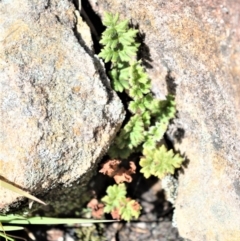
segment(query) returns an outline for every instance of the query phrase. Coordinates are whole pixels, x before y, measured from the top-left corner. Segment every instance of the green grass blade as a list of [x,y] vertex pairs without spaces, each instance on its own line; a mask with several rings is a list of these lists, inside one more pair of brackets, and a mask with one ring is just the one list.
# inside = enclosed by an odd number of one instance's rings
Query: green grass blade
[[3,225],[5,226],[0,227],[0,231],[15,231],[24,229],[24,227],[16,226],[7,226]]
[[6,235],[0,231],[0,237],[6,238],[5,239],[5,240],[14,241],[16,241],[14,239]]
[[18,219],[14,220],[14,219],[6,221],[3,223],[13,224],[24,225],[28,224],[47,225],[67,224],[73,224],[78,223],[82,224],[91,223],[98,223],[109,222],[113,222],[116,220],[98,220],[90,219],[72,218],[60,218],[42,217],[31,217],[33,218],[23,219]]
[[20,215],[9,214],[7,215],[0,215],[0,223],[3,222],[1,223],[6,223],[12,220],[26,220],[26,218]]
[[5,239],[5,241],[9,241],[7,240],[11,241],[14,241],[14,239],[8,236],[5,232],[5,230],[1,222],[0,223],[0,230],[3,230],[1,231],[0,232],[0,237],[6,238]]
[[35,201],[41,204],[46,205],[47,205],[46,203],[37,198],[25,191],[24,191],[21,189],[7,182],[4,182],[6,181],[0,179],[0,186],[1,186],[7,189],[17,193],[20,194],[20,195]]

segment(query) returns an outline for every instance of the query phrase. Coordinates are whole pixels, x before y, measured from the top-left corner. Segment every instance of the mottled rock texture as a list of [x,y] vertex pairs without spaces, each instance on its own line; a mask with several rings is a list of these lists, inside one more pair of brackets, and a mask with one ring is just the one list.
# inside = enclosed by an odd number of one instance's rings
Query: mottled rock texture
[[[62,204],[68,205],[68,199],[72,198],[72,204],[79,206],[80,192],[76,190],[77,199],[71,191],[76,187],[76,183],[84,184],[84,180],[89,178],[93,173],[98,162],[107,149],[111,141],[120,127],[124,117],[124,112],[122,104],[116,95],[111,89],[103,68],[98,59],[85,51],[74,34],[74,29],[76,24],[75,9],[73,4],[67,0],[33,1],[14,1],[0,1],[0,88],[1,94],[0,99],[1,115],[0,138],[0,175],[34,194],[40,195],[46,201],[51,200],[53,205],[55,201],[62,200]],[[8,205],[16,201],[18,196],[0,187],[0,209],[6,209]]]
[[[179,112],[178,118],[175,122],[176,131],[172,136],[175,148],[187,157],[188,163],[179,177],[178,197],[175,204],[176,210],[176,219],[181,236],[194,241],[235,241],[240,240],[240,134],[240,17],[240,0],[187,1],[179,0],[166,1],[120,0],[99,0],[97,1],[90,1],[93,9],[102,16],[104,11],[119,12],[122,18],[127,18],[132,20],[133,25],[138,25],[140,30],[145,36],[142,57],[147,67],[154,67],[147,69],[153,82],[152,89],[161,99],[166,93],[167,88],[174,92],[174,85],[170,85],[171,79],[175,78],[177,108]],[[178,134],[182,134],[182,140]]]

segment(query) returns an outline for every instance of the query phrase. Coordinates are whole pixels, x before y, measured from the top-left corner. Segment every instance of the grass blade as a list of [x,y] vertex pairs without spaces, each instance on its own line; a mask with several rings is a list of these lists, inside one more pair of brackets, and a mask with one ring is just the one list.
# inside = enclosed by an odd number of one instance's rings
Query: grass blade
[[0,186],[1,186],[7,189],[17,193],[20,195],[35,201],[41,204],[46,205],[47,205],[46,203],[37,198],[25,191],[5,181],[0,179]]
[[7,226],[3,225],[5,226],[0,227],[0,231],[12,231],[23,230],[24,228],[25,227],[15,226]]
[[[5,219],[4,223],[12,224],[25,225],[29,224],[42,225],[49,225],[66,224],[73,224],[78,223],[82,224],[93,223],[114,222],[116,220],[94,220],[90,219],[72,218],[61,218],[43,217],[31,217],[33,218],[19,219],[14,219],[6,221]],[[0,219],[1,221],[1,217],[0,215]]]
[[5,239],[5,240],[14,241],[16,241],[14,239],[1,232],[0,233],[0,237],[6,238]]

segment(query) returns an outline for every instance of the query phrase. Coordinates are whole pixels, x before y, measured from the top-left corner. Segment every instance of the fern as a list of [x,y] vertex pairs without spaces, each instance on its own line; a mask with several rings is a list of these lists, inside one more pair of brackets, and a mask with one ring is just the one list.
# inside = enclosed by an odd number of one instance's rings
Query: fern
[[135,40],[136,35],[138,31],[131,28],[129,28],[127,20],[119,22],[119,14],[114,15],[107,12],[104,17],[103,24],[108,28],[103,32],[101,41],[99,42],[105,46],[101,51],[99,55],[101,57],[107,62],[111,61],[113,64],[117,64],[119,62],[130,62],[132,58],[136,55],[139,45]]
[[135,151],[135,147],[138,147],[144,140],[144,123],[142,117],[139,115],[134,115],[120,132],[118,136],[117,136],[115,140],[114,145],[111,146],[109,151],[108,154],[109,154],[111,158],[122,158],[126,159],[129,155]]
[[130,221],[133,218],[138,218],[140,214],[141,206],[134,200],[128,199],[130,198],[126,198],[126,188],[125,184],[121,183],[123,184],[116,184],[112,186],[109,186],[107,190],[107,195],[102,198],[101,201],[105,204],[104,211],[104,212],[108,213],[112,213],[112,216],[116,216],[119,220],[120,218],[126,221]]
[[[121,129],[110,148],[107,154],[112,158],[126,159],[134,152],[142,152],[143,156],[140,161],[141,171],[147,179],[151,174],[162,179],[165,175],[174,173],[175,168],[179,168],[183,160],[179,155],[174,155],[171,149],[169,152],[164,146],[159,147],[161,141],[167,129],[168,123],[175,116],[176,110],[176,104],[173,95],[168,95],[165,100],[159,100],[155,98],[151,92],[151,85],[150,80],[141,63],[141,61],[137,61],[136,55],[139,45],[135,40],[138,31],[128,27],[128,20],[119,21],[119,14],[114,15],[106,12],[103,23],[107,27],[102,36],[100,43],[104,46],[99,55],[106,62],[111,61],[111,68],[109,75],[112,80],[112,86],[115,91],[122,92],[124,91],[131,99],[128,106],[128,109],[132,115],[126,125]],[[106,204],[105,212],[114,212],[114,217],[120,217],[128,221],[133,217],[138,217],[141,208],[132,209],[138,205],[135,202],[126,198],[126,187],[120,184],[109,187],[107,191],[108,195],[101,200]]]
[[167,123],[173,118],[174,118],[176,111],[176,106],[175,99],[173,95],[167,95],[166,98],[166,100],[161,101],[160,104],[160,108],[157,112],[157,109],[155,113],[156,119],[157,121],[161,121]]
[[144,140],[144,134],[143,136],[144,130],[144,123],[140,115],[134,115],[125,126],[124,129],[125,130],[130,133],[129,134],[130,144],[129,143],[130,148],[136,147],[140,145]]
[[127,63],[123,63],[119,62],[109,73],[110,77],[111,77],[114,90],[119,92],[123,92],[124,89],[129,89],[129,80],[128,82],[129,74],[129,67]]
[[[127,145],[120,149],[118,145],[115,143],[113,143],[108,151],[108,155],[112,158],[114,158],[127,159],[131,154],[135,152],[135,149],[130,149]],[[130,141],[129,142],[130,144]]]
[[125,199],[125,201],[121,207],[119,211],[119,215],[120,214],[122,219],[126,221],[130,221],[132,218],[136,219],[138,218],[140,214],[141,206],[134,200]]
[[129,82],[131,87],[129,90],[129,96],[133,98],[134,100],[138,99],[142,99],[144,96],[146,94],[150,92],[150,86],[151,88],[150,80],[147,75],[144,71],[140,61],[136,62],[136,61],[131,64],[129,69],[130,75]]
[[99,55],[101,57],[107,62],[112,61],[112,68],[109,74],[112,80],[113,88],[117,91],[121,92],[125,91],[132,99],[129,104],[128,109],[133,115],[127,124],[122,128],[108,152],[111,158],[128,158],[130,154],[137,150],[142,149],[154,150],[163,137],[169,122],[175,115],[176,110],[174,96],[168,95],[165,100],[157,100],[150,91],[151,85],[149,77],[141,65],[141,61],[136,61],[136,53],[139,45],[135,40],[138,31],[131,28],[129,28],[127,19],[121,22],[119,20],[119,14],[114,15],[106,12],[103,23],[107,28],[104,32],[100,43],[104,45],[104,47]]
[[143,148],[151,150],[156,148],[157,144],[163,137],[163,136],[167,129],[167,123],[163,122],[156,122],[154,126],[151,126],[147,132],[146,131],[145,137],[145,141],[143,145]]
[[107,195],[102,198],[101,200],[105,205],[104,210],[106,213],[110,213],[112,211],[116,208],[119,207],[126,197],[127,191],[126,193],[126,188],[125,184],[121,184],[117,185],[116,184],[112,186],[109,186],[106,192],[107,192]]
[[144,148],[143,152],[144,156],[145,157],[142,157],[140,161],[140,166],[143,168],[139,171],[144,174],[145,178],[147,178],[151,176],[149,175],[153,175],[161,179],[162,178],[166,175],[169,174],[174,174],[175,168],[179,168],[183,162],[183,158],[179,156],[179,154],[174,155],[173,150],[167,151],[166,147],[162,145],[161,147],[153,149]]

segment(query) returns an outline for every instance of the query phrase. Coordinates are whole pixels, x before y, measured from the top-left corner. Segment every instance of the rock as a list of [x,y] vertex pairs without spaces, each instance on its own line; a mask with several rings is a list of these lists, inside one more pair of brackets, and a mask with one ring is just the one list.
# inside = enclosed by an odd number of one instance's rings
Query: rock
[[[172,138],[175,149],[180,151],[187,159],[188,163],[179,177],[178,197],[175,204],[176,218],[180,235],[194,241],[231,241],[240,239],[240,142],[240,83],[239,79],[240,73],[240,36],[239,11],[240,1],[222,1],[218,0],[206,1],[175,1],[144,1],[140,0],[126,1],[99,0],[97,1],[89,1],[94,9],[101,17],[105,11],[121,13],[121,18],[130,18],[133,25],[138,25],[141,33],[145,36],[143,52],[143,62],[147,62],[146,67],[153,66],[147,69],[152,80],[152,88],[159,98],[165,95],[167,89],[176,93],[178,116],[175,127],[177,132],[173,133]],[[171,83],[171,79],[175,80],[176,87]]]
[[161,185],[162,187],[165,191],[166,200],[173,204],[175,203],[177,196],[178,184],[178,180],[172,175],[166,175],[161,181]]
[[[106,152],[112,140],[119,129],[124,117],[124,111],[121,101],[111,89],[103,68],[98,58],[85,51],[78,41],[73,30],[76,24],[75,9],[72,3],[66,0],[34,1],[15,1],[0,1],[0,43],[0,84],[1,94],[0,98],[1,110],[0,143],[0,175],[10,181],[33,194],[38,195],[58,209],[56,202],[68,207],[64,214],[68,212],[70,208],[69,201],[79,209],[79,201],[83,201],[80,190],[82,185],[91,177],[95,170],[98,162]],[[0,187],[1,196],[0,209],[5,212],[20,196]]]
[[85,23],[80,15],[80,12],[77,10],[74,12],[77,19],[76,31],[78,34],[79,35],[78,38],[81,44],[87,48],[87,51],[94,51],[93,45],[93,40],[92,40],[90,28],[88,27],[87,23]]

